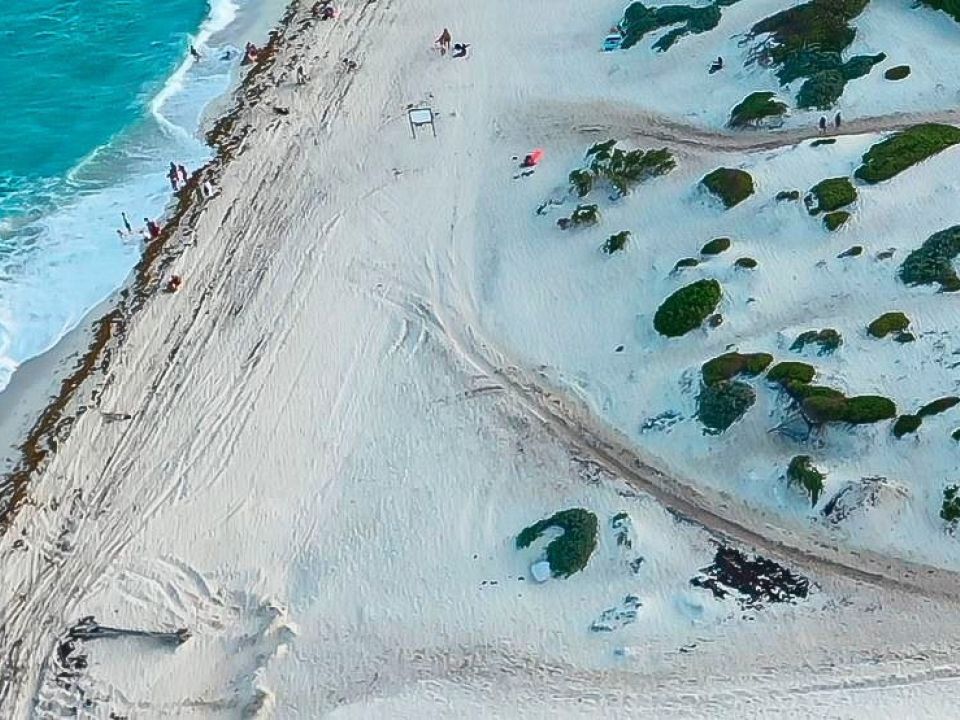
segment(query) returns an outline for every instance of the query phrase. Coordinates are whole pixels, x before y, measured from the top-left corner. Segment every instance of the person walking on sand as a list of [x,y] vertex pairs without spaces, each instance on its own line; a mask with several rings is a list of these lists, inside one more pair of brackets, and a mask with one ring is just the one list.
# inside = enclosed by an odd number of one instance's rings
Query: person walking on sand
[[131,225],[124,211],[121,213],[123,224],[128,235],[133,233]]
[[838,111],[835,116],[834,121],[835,128],[838,132],[840,130],[842,122],[841,113]]
[[826,116],[821,116],[819,123],[819,134],[823,135],[826,133],[827,121]]
[[308,79],[302,66],[298,66],[296,70],[296,84],[301,86],[307,83]]
[[452,41],[452,37],[448,29],[444,28],[441,34],[436,41],[442,56],[445,55],[450,47]]
[[179,176],[184,186],[187,184],[189,177],[186,168],[181,164],[177,166]]
[[201,56],[192,43],[189,48],[189,51],[194,61],[198,62],[201,60]]
[[171,185],[172,190],[176,193],[179,189],[179,176],[177,167],[175,163],[171,161],[169,170],[167,175]]

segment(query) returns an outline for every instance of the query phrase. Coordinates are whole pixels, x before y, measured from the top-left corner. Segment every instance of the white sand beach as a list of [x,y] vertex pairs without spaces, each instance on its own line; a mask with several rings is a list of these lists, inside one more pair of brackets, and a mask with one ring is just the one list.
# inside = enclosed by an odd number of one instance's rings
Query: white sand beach
[[[564,236],[536,213],[592,143],[613,134],[634,145],[671,147],[682,166],[644,199],[644,227],[681,247],[670,227],[708,228],[701,210],[667,203],[722,160],[756,166],[767,195],[782,188],[762,173],[784,173],[803,189],[820,177],[797,158],[813,131],[796,122],[778,134],[732,134],[657,107],[656,97],[613,96],[629,54],[613,59],[596,50],[606,28],[623,13],[622,3],[555,0],[464,2],[348,0],[336,21],[316,22],[307,3],[294,3],[272,55],[241,92],[217,158],[206,170],[218,194],[182,207],[159,255],[120,295],[112,331],[57,415],[54,446],[19,491],[23,499],[0,539],[0,715],[12,718],[517,718],[950,717],[960,680],[956,561],[949,545],[925,554],[908,541],[839,541],[785,502],[724,483],[731,456],[697,447],[694,432],[644,446],[634,434],[639,420],[682,397],[674,377],[724,349],[723,339],[650,357],[627,348],[631,370],[605,365],[618,342],[660,348],[642,318],[616,292],[659,261],[639,251],[629,266],[599,277],[596,248],[610,227],[589,236]],[[529,577],[535,551],[516,549],[516,533],[559,509],[587,507],[599,518],[599,546],[583,572],[537,585]],[[810,583],[796,600],[753,607],[734,594],[721,597],[689,582],[714,562],[721,545],[776,561]],[[865,105],[830,162],[847,167],[878,135],[918,119],[949,121],[955,110],[932,100],[911,113]],[[88,327],[71,336],[14,387],[22,407],[33,407],[79,365],[97,331]],[[188,629],[187,642],[133,635],[70,638],[70,629],[89,615],[101,626],[165,633]],[[441,57],[431,43],[444,27],[470,48],[466,59]],[[637,616],[611,631],[590,627],[633,595]],[[538,146],[547,152],[533,176],[516,178],[518,159]],[[411,135],[407,109],[431,107],[436,125]],[[643,301],[664,295],[666,266],[644,278]],[[791,238],[811,219],[803,217],[756,227]],[[11,443],[29,426],[25,410],[1,427]],[[610,518],[629,516],[630,546],[619,543]],[[614,288],[595,313],[576,315],[602,287]],[[891,216],[877,212],[863,232],[878,232]],[[918,184],[910,207],[922,207],[928,185]],[[728,324],[747,337],[746,321],[733,312]],[[175,294],[162,291],[171,274],[184,281]],[[879,291],[856,306],[859,323]],[[752,338],[776,336],[772,320]],[[619,397],[645,407],[623,412]],[[760,213],[745,208],[739,229]],[[301,64],[309,81],[294,82]]]

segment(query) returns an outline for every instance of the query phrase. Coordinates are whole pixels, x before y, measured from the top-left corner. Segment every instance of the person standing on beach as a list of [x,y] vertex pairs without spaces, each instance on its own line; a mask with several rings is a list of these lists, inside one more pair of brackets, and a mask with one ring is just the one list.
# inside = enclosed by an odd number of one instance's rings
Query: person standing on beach
[[838,111],[835,116],[834,121],[835,129],[839,131],[841,127],[842,122],[841,113]]
[[128,235],[133,233],[131,225],[124,211],[121,213],[123,224]]
[[174,162],[170,162],[170,167],[168,173],[168,177],[173,191],[175,192],[179,190],[179,178],[177,166]]
[[444,28],[436,43],[439,47],[441,55],[445,55],[452,41],[452,37],[448,29]]
[[823,135],[826,133],[827,121],[826,116],[821,116],[819,123],[819,134]]
[[179,176],[184,186],[188,183],[188,174],[186,168],[182,164],[177,166],[178,170]]
[[194,60],[194,61],[199,62],[202,56],[191,43],[189,50],[190,53]]
[[160,235],[161,231],[161,227],[157,223],[153,221],[148,218],[144,218],[144,220],[148,236],[150,240],[154,240]]

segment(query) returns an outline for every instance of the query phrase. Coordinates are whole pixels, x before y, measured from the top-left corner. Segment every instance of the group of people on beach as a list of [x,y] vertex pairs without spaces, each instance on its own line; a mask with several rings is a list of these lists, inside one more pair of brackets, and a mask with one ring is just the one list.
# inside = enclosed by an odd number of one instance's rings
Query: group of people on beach
[[439,49],[441,56],[445,55],[450,50],[452,58],[466,58],[470,44],[460,43],[456,43],[451,45],[452,41],[452,37],[450,31],[445,27],[435,42],[435,46]]
[[323,21],[334,19],[338,16],[338,12],[331,0],[318,0],[312,7],[311,11],[314,18],[317,18]]
[[158,238],[162,231],[162,226],[153,220],[144,217],[144,227],[135,232],[125,212],[121,212],[121,214],[124,230],[117,229],[117,233],[121,240],[138,235],[142,236],[145,240],[154,240]]
[[[828,120],[826,116],[821,116],[818,125],[820,135],[825,135],[827,131]],[[834,118],[834,126],[837,131],[841,128],[842,120],[841,113],[837,112]]]

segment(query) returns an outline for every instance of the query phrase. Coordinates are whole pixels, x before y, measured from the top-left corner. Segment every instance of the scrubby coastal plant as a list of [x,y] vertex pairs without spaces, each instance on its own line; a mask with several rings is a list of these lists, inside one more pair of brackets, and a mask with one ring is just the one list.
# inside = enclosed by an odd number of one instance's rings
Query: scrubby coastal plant
[[841,259],[860,256],[863,252],[864,248],[859,245],[855,245],[843,251],[836,256]]
[[801,351],[809,344],[815,344],[819,347],[818,354],[823,355],[828,354],[833,352],[841,346],[843,341],[840,333],[836,330],[832,328],[828,328],[817,331],[812,329],[799,334],[789,348],[793,351]]
[[948,523],[955,523],[960,517],[960,486],[952,485],[945,488],[943,494],[943,500],[940,513],[940,517]]
[[919,415],[906,414],[899,416],[894,424],[892,431],[895,437],[899,439],[905,435],[916,432],[922,424],[923,418]]
[[954,407],[960,402],[960,398],[953,396],[946,396],[932,401],[921,407],[917,414],[919,417],[926,417],[939,414]]
[[888,312],[880,316],[870,323],[867,328],[868,334],[876,338],[883,338],[891,334],[899,334],[904,332],[908,328],[910,321],[904,313],[900,312]]
[[712,385],[724,381],[730,380],[742,374],[750,376],[760,375],[773,362],[773,356],[766,353],[751,353],[743,354],[736,352],[729,352],[711,359],[702,365],[701,370],[703,384]]
[[848,221],[851,216],[849,212],[841,210],[828,213],[823,218],[824,225],[828,230],[832,232],[836,230]]
[[737,268],[750,270],[754,269],[758,266],[758,262],[754,258],[748,257],[743,257],[737,259],[734,264]]
[[809,195],[811,199],[808,203],[811,214],[817,214],[821,212],[832,212],[851,204],[857,200],[857,192],[850,180],[846,177],[837,177],[823,180],[810,189]]
[[754,193],[754,181],[748,172],[739,169],[725,168],[720,167],[708,174],[701,180],[701,184],[710,192],[720,198],[726,208],[731,208],[738,204]]
[[800,190],[791,190],[789,191],[779,191],[775,197],[776,201],[797,201],[800,197]]
[[734,4],[739,0],[716,0],[705,6],[670,5],[655,7],[648,7],[641,2],[634,2],[628,6],[620,25],[624,37],[621,46],[626,49],[636,44],[647,34],[661,28],[672,27],[670,31],[665,34],[652,46],[659,51],[666,51],[678,40],[686,34],[699,34],[714,29],[721,19],[722,7]]
[[775,364],[767,373],[767,379],[772,382],[784,385],[795,382],[805,384],[810,383],[815,375],[815,369],[810,365],[805,363],[792,361],[785,361]]
[[956,428],[951,434],[952,439],[956,441],[960,442],[960,428]]
[[600,213],[597,205],[593,204],[587,205],[579,204],[575,209],[569,218],[561,218],[557,221],[557,225],[562,229],[566,229],[583,225],[593,225],[598,223],[600,218]]
[[749,385],[739,381],[722,381],[709,385],[703,384],[697,399],[697,412],[698,418],[705,428],[708,434],[718,434],[723,432],[743,416],[756,401],[756,391]]
[[610,236],[605,242],[602,247],[604,253],[611,254],[625,250],[631,235],[630,231],[625,230]]
[[800,409],[810,424],[817,425],[829,423],[870,424],[890,419],[896,416],[896,406],[892,401],[881,396],[856,396],[852,397],[824,395],[815,395],[804,399]]
[[567,577],[581,570],[585,567],[596,547],[598,524],[596,516],[591,512],[582,508],[575,508],[561,511],[522,530],[517,537],[516,544],[518,549],[526,548],[538,539],[547,529],[555,527],[562,530],[562,534],[551,541],[546,547],[546,558],[554,577]]
[[702,247],[700,251],[702,255],[717,255],[729,249],[731,245],[731,239],[724,237],[719,237],[708,242]]
[[812,463],[810,456],[804,455],[797,455],[790,461],[787,471],[787,478],[789,482],[799,485],[809,494],[814,507],[823,491],[825,474],[818,470]]
[[893,67],[886,70],[883,77],[888,80],[895,81],[903,80],[910,75],[911,70],[908,65],[901,65]]
[[673,269],[672,273],[677,273],[684,269],[695,267],[701,262],[698,259],[689,257],[678,260]]
[[953,262],[960,253],[960,224],[944,230],[936,233],[928,238],[920,248],[911,252],[905,259],[899,271],[900,278],[906,285],[925,285],[939,283],[943,292],[951,292],[960,290],[960,282]]
[[960,142],[960,128],[944,124],[928,123],[907,128],[872,146],[862,157],[862,165],[854,172],[857,178],[871,184],[877,183],[895,176],[914,165],[935,155]]
[[626,151],[617,147],[617,141],[612,139],[602,143],[598,143],[589,148],[586,154],[587,167],[573,170],[568,177],[573,192],[579,197],[585,197],[600,184],[607,184],[615,189],[619,195],[625,195],[635,186],[650,178],[663,175],[675,168],[676,162],[672,155],[667,149],[648,150],[637,149]]
[[669,296],[656,311],[653,322],[654,328],[662,335],[669,337],[679,337],[701,326],[704,320],[716,309],[721,297],[721,285],[714,279],[703,279],[679,289]]
[[920,4],[936,10],[941,10],[949,15],[958,22],[960,22],[960,2],[957,0],[919,0]]
[[813,140],[810,144],[811,147],[818,147],[832,145],[836,143],[836,138],[820,138],[819,139]]
[[749,95],[732,109],[728,125],[735,128],[760,125],[763,121],[769,118],[781,118],[787,111],[787,104],[775,99],[774,92],[755,92]]

